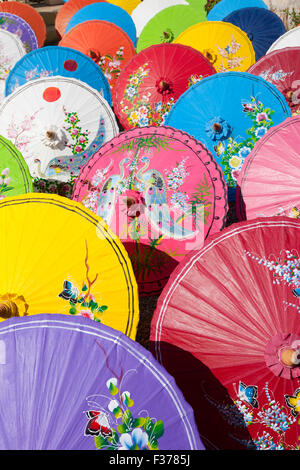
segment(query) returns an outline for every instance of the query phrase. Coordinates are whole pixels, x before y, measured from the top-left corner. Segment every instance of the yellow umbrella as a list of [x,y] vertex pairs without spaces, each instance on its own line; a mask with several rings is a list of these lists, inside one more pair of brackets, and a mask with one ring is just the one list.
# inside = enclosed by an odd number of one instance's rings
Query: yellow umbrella
[[79,203],[59,196],[40,194],[30,194],[4,199],[0,204],[0,253],[1,259],[0,282],[0,320],[15,316],[33,315],[40,313],[53,313],[81,315],[103,323],[135,339],[139,313],[137,287],[132,268],[126,251],[119,240],[102,220]]
[[109,3],[111,3],[120,7],[127,11],[130,15],[134,9],[140,4],[142,0],[109,0]]
[[198,50],[210,60],[217,72],[236,71],[247,71],[251,65],[255,63],[255,53],[251,42],[246,33],[239,28],[232,24],[220,21],[208,21],[206,22],[198,23],[190,27],[180,34],[174,42],[193,47]]

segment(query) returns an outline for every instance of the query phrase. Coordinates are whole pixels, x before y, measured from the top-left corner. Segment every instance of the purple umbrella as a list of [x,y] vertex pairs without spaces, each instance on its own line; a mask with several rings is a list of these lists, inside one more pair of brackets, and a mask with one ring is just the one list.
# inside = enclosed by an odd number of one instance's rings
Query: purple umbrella
[[94,449],[119,450],[204,450],[197,430],[192,409],[185,401],[174,380],[159,364],[148,351],[121,333],[111,328],[82,317],[71,317],[55,314],[44,314],[26,317],[12,318],[0,324],[0,449],[31,450],[90,450]]
[[27,53],[33,50],[38,48],[38,42],[35,34],[33,30],[29,24],[22,18],[14,14],[6,12],[0,12],[0,28],[8,31],[11,33],[15,34],[19,37],[23,44]]

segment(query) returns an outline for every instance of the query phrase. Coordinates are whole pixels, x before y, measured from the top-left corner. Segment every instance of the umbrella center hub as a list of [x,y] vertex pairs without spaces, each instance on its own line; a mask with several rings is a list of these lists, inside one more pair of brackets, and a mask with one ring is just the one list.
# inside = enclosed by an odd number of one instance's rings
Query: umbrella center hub
[[213,124],[213,129],[216,133],[220,133],[222,130],[222,125],[219,123],[217,122]]
[[145,202],[143,196],[139,191],[131,190],[127,190],[123,195],[123,201],[127,208],[126,210],[127,212],[127,216],[131,219],[137,218],[144,213],[145,207]]
[[225,140],[229,138],[231,134],[232,130],[230,124],[219,116],[216,116],[208,122],[207,123],[205,127],[205,131],[209,138],[213,140],[214,141]]
[[265,358],[266,364],[275,375],[287,379],[291,379],[299,377],[300,361],[300,336],[293,334],[277,334],[268,342],[265,352]]
[[159,93],[163,95],[169,94],[173,92],[173,87],[172,83],[168,80],[163,78],[160,78],[156,83],[156,88],[158,92]]
[[0,317],[4,319],[7,319],[12,317],[19,316],[18,308],[16,304],[13,302],[8,300],[6,301],[2,300],[1,302],[0,300]]
[[46,128],[42,130],[42,141],[44,145],[53,149],[55,149],[64,150],[68,143],[67,135],[66,134],[63,129],[60,128],[56,126],[51,125]]
[[164,30],[161,36],[161,39],[163,43],[172,43],[175,38],[173,31],[171,29],[167,28],[168,29]]

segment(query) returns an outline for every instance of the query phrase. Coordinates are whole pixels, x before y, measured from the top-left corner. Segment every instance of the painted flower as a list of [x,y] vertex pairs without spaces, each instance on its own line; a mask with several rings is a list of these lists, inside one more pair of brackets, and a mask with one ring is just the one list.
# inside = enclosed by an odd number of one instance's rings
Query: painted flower
[[265,135],[268,129],[266,127],[262,126],[258,128],[255,131],[255,136],[259,139]]
[[9,168],[4,168],[6,169],[2,170],[1,175],[6,177],[7,175],[8,177],[9,172]]
[[117,400],[111,400],[108,405],[109,412],[110,410],[118,420],[123,414],[119,404]]
[[230,167],[235,169],[240,168],[243,162],[242,158],[236,157],[238,156],[233,156],[229,161],[229,163]]
[[219,117],[215,117],[208,122],[207,123],[205,127],[205,131],[208,137],[212,139],[214,141],[227,139],[231,134],[232,130],[231,127],[225,120],[218,116]]
[[133,75],[130,79],[130,84],[133,85],[137,85],[139,82],[139,78],[137,76]]
[[248,156],[252,149],[251,148],[247,146],[243,146],[239,151],[239,156],[241,159],[245,159]]
[[70,116],[69,114],[69,119],[71,123],[73,123],[77,121],[77,117],[75,115],[71,114]]
[[240,170],[233,170],[232,172],[232,176],[234,180],[237,180],[240,174]]
[[71,134],[73,135],[77,135],[78,133],[78,129],[75,128],[71,130]]
[[148,114],[148,108],[145,106],[141,106],[138,111],[139,111],[140,116],[147,116]]
[[142,126],[147,126],[149,123],[149,121],[147,117],[142,117],[139,121],[139,126],[144,127]]
[[126,91],[126,95],[130,98],[132,98],[136,93],[136,89],[133,87],[129,87]]
[[132,111],[130,115],[130,119],[133,123],[137,123],[139,120],[139,115],[137,111]]
[[148,449],[148,436],[146,432],[139,428],[135,428],[131,433],[125,433],[120,436],[120,440],[121,446],[118,450],[144,450]]
[[262,113],[258,113],[256,117],[256,120],[257,122],[266,121],[268,120],[268,116],[267,113],[263,112]]
[[106,385],[109,390],[111,394],[112,395],[116,395],[118,392],[118,382],[116,378],[115,377],[111,377],[113,378],[108,379],[106,383]]

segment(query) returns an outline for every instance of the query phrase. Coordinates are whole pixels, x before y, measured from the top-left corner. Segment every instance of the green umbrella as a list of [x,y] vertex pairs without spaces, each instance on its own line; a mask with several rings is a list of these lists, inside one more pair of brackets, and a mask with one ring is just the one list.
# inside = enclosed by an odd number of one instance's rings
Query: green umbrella
[[206,14],[204,7],[205,0],[199,0],[197,4],[193,1],[193,5],[176,5],[165,9],[156,14],[146,25],[141,32],[137,45],[137,52],[138,52],[152,45],[156,44],[173,42],[179,35],[183,31],[194,24],[206,21]]
[[32,179],[27,165],[21,154],[10,141],[1,136],[0,137],[0,200],[6,197],[11,196],[19,195],[33,191]]

